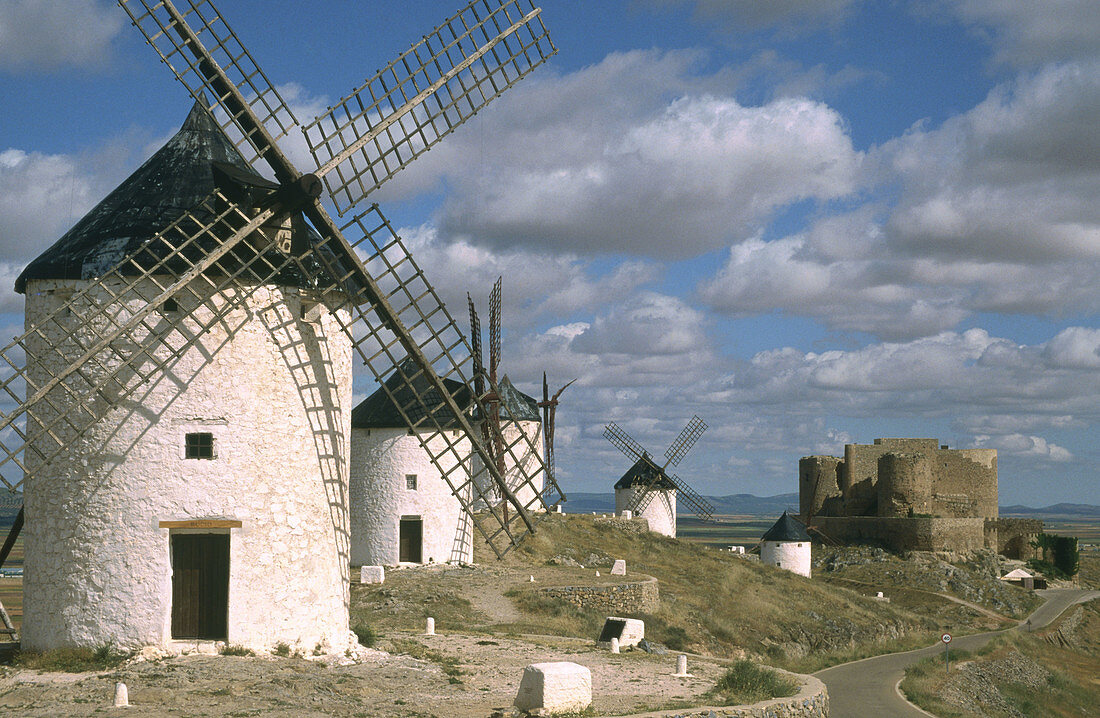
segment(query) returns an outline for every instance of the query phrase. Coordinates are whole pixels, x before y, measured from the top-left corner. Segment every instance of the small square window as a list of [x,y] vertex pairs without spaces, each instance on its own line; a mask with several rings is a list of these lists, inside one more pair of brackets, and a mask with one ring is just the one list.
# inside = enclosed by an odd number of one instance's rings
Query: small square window
[[165,312],[179,312],[179,307],[177,301],[173,298],[166,298],[162,305],[162,310]]
[[417,490],[417,475],[413,474],[406,474],[405,478],[406,482],[406,490]]
[[214,459],[213,442],[213,437],[212,433],[203,433],[187,433],[185,436],[185,458],[190,459]]

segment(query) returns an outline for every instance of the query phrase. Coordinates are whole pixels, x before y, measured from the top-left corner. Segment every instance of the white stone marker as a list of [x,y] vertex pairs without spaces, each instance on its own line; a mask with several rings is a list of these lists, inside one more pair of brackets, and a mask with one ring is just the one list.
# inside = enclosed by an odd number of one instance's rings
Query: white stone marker
[[[617,637],[620,648],[628,648],[637,646],[644,637],[644,624],[643,620],[617,617],[606,617],[602,634],[606,632],[610,633],[612,626],[608,623],[615,622],[622,622],[622,629],[619,636]],[[599,642],[602,644],[609,644],[609,637]]]
[[384,567],[379,565],[362,565],[360,572],[360,580],[362,584],[380,584],[384,583],[385,577]]
[[588,668],[572,662],[546,662],[533,664],[525,668],[514,704],[518,710],[539,716],[565,712],[581,712],[588,708],[592,699],[592,688],[591,673]]
[[128,690],[126,684],[121,682],[115,684],[114,707],[129,707],[128,696]]
[[426,626],[425,635],[435,635],[435,622],[433,617],[428,617],[426,620]]
[[614,561],[613,566],[611,570],[611,575],[626,575],[626,561],[622,559],[618,559]]
[[677,669],[674,676],[679,677],[687,677],[690,675],[687,671],[687,657],[684,653],[677,656]]
[[881,599],[884,597],[883,592],[880,591],[876,593],[876,598]]
[[618,638],[612,637],[610,641],[610,649],[611,653],[615,653],[616,654],[620,653],[620,648]]
[[529,582],[535,582],[535,579],[533,575],[530,575]]
[[601,574],[600,574],[599,570],[596,570],[595,572],[595,576],[598,577],[600,577]]

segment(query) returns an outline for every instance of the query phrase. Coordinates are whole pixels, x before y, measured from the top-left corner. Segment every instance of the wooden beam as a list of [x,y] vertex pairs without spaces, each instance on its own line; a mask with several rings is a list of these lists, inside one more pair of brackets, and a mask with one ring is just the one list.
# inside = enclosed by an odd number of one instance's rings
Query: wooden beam
[[201,520],[191,520],[159,521],[159,527],[163,529],[215,529],[238,528],[242,528],[242,521],[238,520],[210,519],[203,519]]

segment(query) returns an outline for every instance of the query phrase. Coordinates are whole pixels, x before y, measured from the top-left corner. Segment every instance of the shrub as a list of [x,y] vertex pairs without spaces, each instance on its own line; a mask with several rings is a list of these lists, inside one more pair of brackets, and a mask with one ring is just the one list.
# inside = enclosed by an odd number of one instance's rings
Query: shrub
[[288,657],[290,654],[290,646],[284,642],[280,642],[275,645],[273,652],[274,655],[282,657]]
[[220,650],[221,655],[232,656],[254,656],[255,652],[251,649],[244,646],[236,645],[226,645]]
[[352,630],[356,635],[359,643],[366,647],[373,647],[376,643],[378,639],[378,635],[370,625],[365,623],[356,623]]
[[769,699],[794,695],[799,689],[799,684],[794,680],[766,667],[758,665],[748,660],[740,660],[733,664],[719,679],[711,693],[721,696],[729,704],[747,704]]
[[13,658],[13,663],[22,667],[45,671],[69,672],[73,673],[91,671],[105,670],[117,667],[130,658],[133,654],[119,649],[112,644],[106,643],[94,648],[82,647],[64,648],[42,651],[21,651]]

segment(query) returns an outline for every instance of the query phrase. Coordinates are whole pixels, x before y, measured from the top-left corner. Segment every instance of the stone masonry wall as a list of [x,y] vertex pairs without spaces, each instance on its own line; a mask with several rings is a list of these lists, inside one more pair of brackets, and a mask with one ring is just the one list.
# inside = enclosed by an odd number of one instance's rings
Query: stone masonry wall
[[985,547],[985,520],[980,518],[955,519],[951,518],[909,518],[861,517],[817,517],[815,521],[822,532],[831,538],[846,543],[884,544],[895,550],[949,551],[966,552],[979,550]]
[[1041,558],[1041,549],[1031,546],[1031,542],[1043,531],[1043,521],[1035,519],[1009,518],[986,520],[985,525],[987,546],[994,547],[1001,554],[1009,558],[1024,560],[1035,558]]
[[653,613],[659,606],[658,580],[649,576],[645,581],[601,586],[564,586],[539,589],[541,593],[567,602],[579,608],[593,609],[612,615],[618,615],[642,613]]
[[782,670],[778,671],[798,680],[801,684],[801,690],[794,696],[764,701],[747,706],[703,707],[670,711],[662,711],[640,714],[633,718],[829,718],[829,699],[827,689],[824,683],[813,676],[790,673]]

